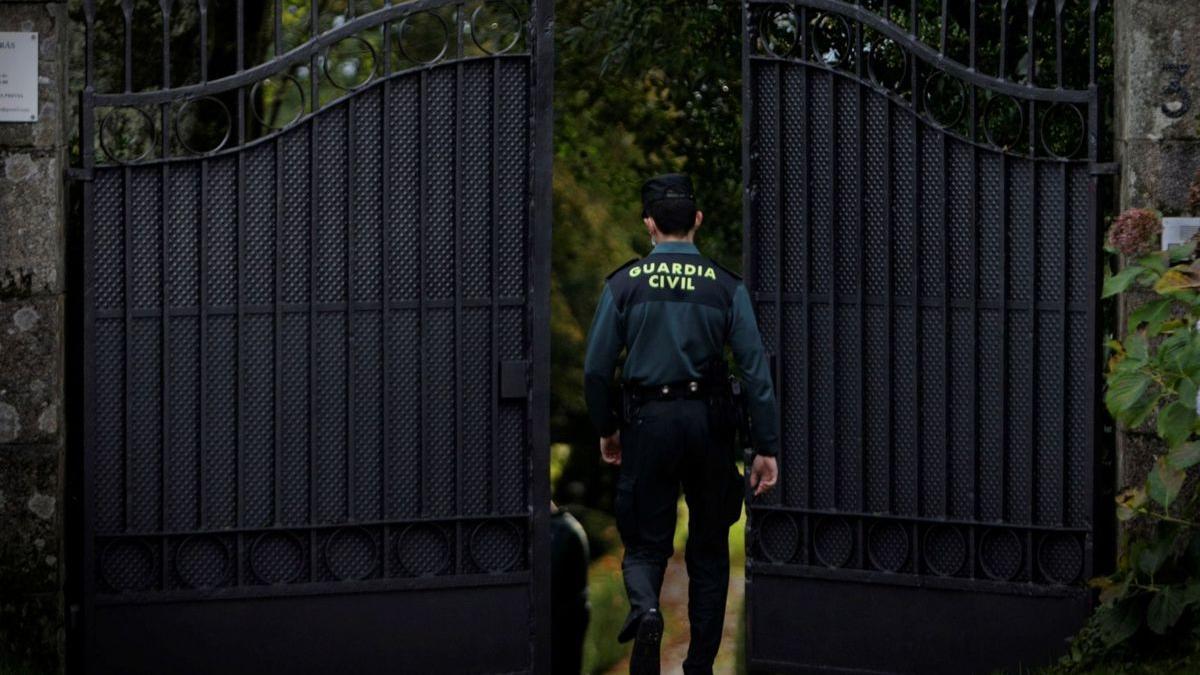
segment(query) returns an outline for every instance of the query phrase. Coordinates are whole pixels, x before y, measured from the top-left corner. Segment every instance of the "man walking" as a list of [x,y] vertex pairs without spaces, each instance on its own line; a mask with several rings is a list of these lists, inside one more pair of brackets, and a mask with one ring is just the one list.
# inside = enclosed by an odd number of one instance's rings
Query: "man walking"
[[[643,220],[655,246],[650,255],[622,266],[608,277],[591,329],[585,363],[585,394],[590,416],[599,434],[603,461],[620,466],[615,507],[617,526],[625,548],[622,570],[631,611],[617,639],[635,639],[630,668],[631,675],[659,674],[659,648],[663,627],[658,600],[668,559],[672,556],[677,502],[681,485],[689,508],[688,538],[685,555],[689,578],[690,647],[683,667],[686,674],[711,673],[722,635],[729,570],[728,529],[740,517],[743,484],[734,464],[735,425],[731,419],[724,349],[728,344],[745,383],[755,453],[749,480],[756,496],[770,490],[776,482],[777,425],[773,387],[748,293],[738,277],[701,255],[693,242],[704,216],[696,207],[691,179],[678,173],[651,178],[642,188]],[[619,400],[613,393],[614,374],[622,351],[626,356],[622,371],[623,392]]]

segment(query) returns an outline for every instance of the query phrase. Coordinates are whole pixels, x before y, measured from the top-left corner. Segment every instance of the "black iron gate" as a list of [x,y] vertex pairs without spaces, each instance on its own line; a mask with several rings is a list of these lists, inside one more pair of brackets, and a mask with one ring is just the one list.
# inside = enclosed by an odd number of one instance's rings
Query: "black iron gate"
[[804,0],[792,3],[749,1],[744,14],[746,269],[768,351],[773,352],[782,428],[781,485],[770,502],[752,506],[748,578],[749,663],[756,669],[962,673],[1043,663],[1062,652],[1089,609],[1095,543],[1093,514],[1098,354],[1097,286],[1099,245],[1095,173],[1101,115],[1095,48],[1099,2]]
[[417,0],[401,3],[214,0],[102,3],[84,1],[87,80],[81,99],[85,245],[84,666],[88,672],[544,672],[549,665],[548,614],[548,328],[551,45],[552,2]]

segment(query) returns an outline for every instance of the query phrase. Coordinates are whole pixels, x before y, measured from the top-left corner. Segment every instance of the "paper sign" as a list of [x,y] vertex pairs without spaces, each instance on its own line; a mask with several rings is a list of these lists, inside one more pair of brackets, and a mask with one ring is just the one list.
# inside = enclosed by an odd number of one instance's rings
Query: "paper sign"
[[35,122],[38,118],[38,34],[34,32],[0,32],[0,122]]

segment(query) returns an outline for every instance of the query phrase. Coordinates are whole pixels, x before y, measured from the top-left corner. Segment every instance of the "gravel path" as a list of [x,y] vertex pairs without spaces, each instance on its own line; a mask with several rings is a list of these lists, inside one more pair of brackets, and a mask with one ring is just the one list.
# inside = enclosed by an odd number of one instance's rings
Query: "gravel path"
[[[682,675],[682,662],[686,656],[689,639],[689,622],[687,616],[687,598],[688,578],[682,553],[677,553],[669,562],[660,601],[666,624],[662,647],[662,675]],[[722,644],[714,668],[714,674],[731,675],[736,672],[736,661],[738,657],[737,632],[739,615],[744,599],[744,568],[739,565],[730,568],[730,584]],[[622,661],[608,672],[614,675],[628,673],[628,661]]]

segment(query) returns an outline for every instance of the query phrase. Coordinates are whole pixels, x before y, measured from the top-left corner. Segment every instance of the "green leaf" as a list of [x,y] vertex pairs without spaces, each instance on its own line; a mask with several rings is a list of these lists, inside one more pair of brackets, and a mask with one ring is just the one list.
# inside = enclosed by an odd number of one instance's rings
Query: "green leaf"
[[1131,409],[1145,397],[1152,381],[1149,376],[1141,372],[1133,372],[1129,373],[1122,373],[1109,377],[1105,399],[1106,405],[1109,411],[1116,419],[1123,421],[1127,418]]
[[1186,606],[1182,592],[1174,587],[1167,586],[1161,588],[1151,600],[1147,609],[1147,626],[1157,634],[1163,634],[1177,623]]
[[1149,344],[1147,338],[1143,335],[1139,333],[1132,333],[1127,336],[1125,340],[1125,346],[1127,357],[1136,361],[1146,361],[1149,357]]
[[1102,298],[1107,298],[1126,291],[1145,270],[1142,266],[1133,265],[1123,269],[1116,274],[1105,278],[1103,286]]
[[1150,498],[1167,509],[1178,495],[1183,485],[1186,475],[1183,471],[1176,469],[1169,465],[1165,456],[1160,456],[1156,461],[1147,481],[1148,491]]
[[1167,461],[1170,466],[1178,470],[1185,470],[1200,463],[1200,441],[1193,441],[1174,448],[1167,454]]
[[1166,273],[1168,264],[1166,256],[1160,251],[1155,251],[1142,257],[1137,260],[1137,264],[1159,274]]
[[1182,400],[1175,400],[1165,405],[1159,413],[1157,419],[1157,432],[1167,443],[1169,447],[1174,448],[1188,439],[1191,435],[1196,416],[1194,397],[1191,402],[1185,404]]
[[1171,310],[1174,303],[1171,298],[1161,298],[1142,305],[1131,312],[1128,322],[1128,328],[1130,332],[1136,332],[1141,325],[1145,324],[1148,335],[1152,337],[1158,335],[1163,325],[1171,316]]
[[1127,640],[1136,633],[1141,623],[1141,603],[1139,598],[1128,598],[1109,607],[1101,607],[1096,611],[1095,618],[1100,638],[1107,647],[1111,648]]
[[1195,253],[1196,245],[1196,241],[1189,241],[1184,243],[1170,246],[1167,251],[1167,255],[1171,263],[1177,263],[1186,261],[1191,259]]
[[1157,541],[1140,547],[1136,554],[1138,571],[1152,578],[1159,570],[1170,555],[1171,549],[1170,545],[1161,541]]

